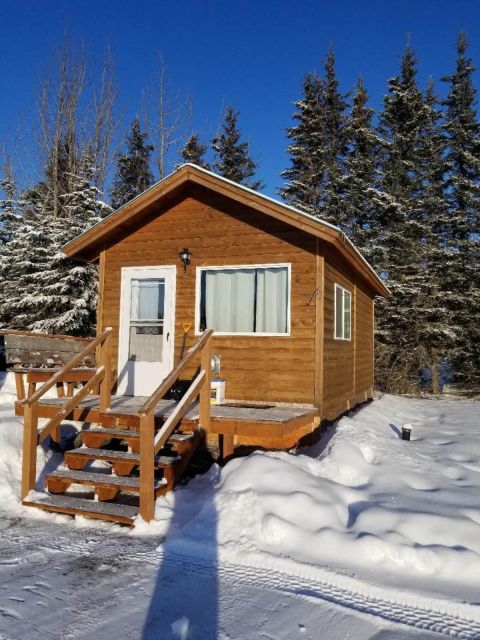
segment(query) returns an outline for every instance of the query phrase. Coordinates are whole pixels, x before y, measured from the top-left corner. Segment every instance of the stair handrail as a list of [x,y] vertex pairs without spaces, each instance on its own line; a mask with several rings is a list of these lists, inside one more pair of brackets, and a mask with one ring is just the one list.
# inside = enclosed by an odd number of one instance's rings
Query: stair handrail
[[203,349],[205,345],[211,338],[214,331],[210,329],[203,332],[197,342],[188,349],[184,356],[178,364],[167,376],[138,410],[139,415],[151,413],[155,408],[160,400],[164,397],[167,392],[179,378],[185,369],[190,363],[198,352]]
[[101,359],[105,369],[111,372],[111,362],[103,362],[105,354],[104,352],[108,350],[111,335],[113,330],[111,327],[107,327],[100,335],[86,346],[81,352],[76,355],[66,364],[39,387],[33,394],[22,401],[22,404],[31,407],[41,399],[56,383],[61,381],[61,379],[64,375],[83,361],[85,357],[99,346],[103,346]]
[[[36,477],[37,445],[50,434],[58,443],[60,435],[59,431],[61,421],[76,408],[78,404],[94,387],[100,383],[100,409],[105,410],[110,407],[111,395],[111,344],[112,327],[107,327],[99,336],[88,344],[83,351],[76,355],[61,369],[55,373],[37,390],[27,398],[22,401],[24,422],[23,427],[23,448],[21,494],[22,501],[31,490],[35,489]],[[64,376],[97,347],[99,348],[99,361],[95,374],[72,398],[68,398],[60,411],[38,432],[38,407],[40,399]]]
[[[211,368],[211,341],[214,330],[205,330],[199,339],[186,353],[179,363],[167,376],[142,406],[139,411],[140,425],[140,495],[139,514],[147,522],[153,519],[155,504],[154,476],[155,470],[155,457],[197,397],[200,396],[199,409],[199,426],[208,432],[210,425],[210,390]],[[155,436],[155,410],[158,403],[177,380],[198,353],[200,353],[200,370],[180,401]]]

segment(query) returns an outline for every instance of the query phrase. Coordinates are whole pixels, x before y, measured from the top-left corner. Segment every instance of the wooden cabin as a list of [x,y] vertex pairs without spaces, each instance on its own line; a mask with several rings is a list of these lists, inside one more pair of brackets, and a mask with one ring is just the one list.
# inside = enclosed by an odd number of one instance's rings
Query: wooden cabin
[[[97,338],[92,344],[98,351],[99,369],[93,369],[89,388],[77,402],[62,399],[62,403],[44,399],[45,386],[18,404],[18,414],[27,411],[32,422],[31,407],[36,405],[35,417],[57,416],[47,431],[52,435],[66,416],[98,422],[105,428],[126,427],[139,430],[142,457],[142,428],[147,429],[147,414],[152,434],[167,424],[169,437],[175,428],[202,427],[210,437],[222,436],[225,456],[231,454],[237,443],[288,448],[319,425],[320,420],[331,420],[372,396],[374,381],[374,297],[389,295],[386,286],[341,230],[321,220],[194,165],[187,163],[65,246],[64,253],[71,258],[99,263],[99,287]],[[147,521],[152,515],[152,497],[156,494],[152,456],[159,453],[157,432],[155,453],[144,438],[144,486],[149,490],[140,511]],[[225,391],[225,403],[210,405],[211,356],[220,370],[213,374]],[[180,401],[165,396],[178,378],[193,382]],[[23,498],[32,487],[32,470],[24,473]],[[67,484],[65,477],[48,485],[54,489]],[[117,475],[133,466],[118,464],[115,470]],[[202,352],[200,370],[192,354]],[[77,358],[69,364],[70,374],[81,361]],[[102,387],[94,396],[93,376]],[[105,500],[116,493],[105,490],[100,497]],[[114,370],[117,374],[112,396],[110,389]]]
[[[189,326],[187,346],[206,328],[214,329],[212,352],[219,355],[228,399],[245,402],[310,404],[318,408],[321,418],[331,419],[372,396],[374,380],[373,355],[374,297],[388,294],[385,285],[342,232],[327,223],[188,163],[67,245],[63,251],[71,258],[100,262],[100,289],[98,311],[98,333],[106,326],[113,326],[112,365],[119,373],[119,394],[148,396],[179,359],[185,325]],[[184,247],[189,253],[189,263],[184,265],[178,255]],[[157,308],[150,310],[150,294]]]

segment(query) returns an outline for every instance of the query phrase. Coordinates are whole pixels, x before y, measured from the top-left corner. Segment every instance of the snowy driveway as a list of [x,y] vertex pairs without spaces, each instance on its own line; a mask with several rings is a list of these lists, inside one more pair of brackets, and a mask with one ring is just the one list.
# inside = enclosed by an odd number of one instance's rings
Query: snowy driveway
[[[260,639],[323,638],[387,639],[430,638],[439,635],[480,639],[480,420],[479,403],[453,400],[414,400],[387,396],[368,405],[330,430],[317,446],[294,455],[283,453],[259,453],[229,463],[222,472],[216,468],[157,502],[156,521],[131,533],[116,526],[22,510],[17,502],[21,437],[19,420],[12,417],[12,390],[7,383],[0,393],[0,497],[3,513],[0,523],[0,639],[60,638],[131,639]],[[405,421],[414,424],[411,443],[399,440],[397,431]],[[39,469],[59,463],[55,455],[39,449]]]

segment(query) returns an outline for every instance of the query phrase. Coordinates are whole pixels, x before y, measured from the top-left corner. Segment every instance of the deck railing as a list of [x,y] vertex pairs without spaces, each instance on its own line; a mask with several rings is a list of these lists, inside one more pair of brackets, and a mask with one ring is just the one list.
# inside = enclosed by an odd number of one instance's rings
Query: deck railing
[[[187,352],[180,362],[163,381],[139,410],[140,422],[140,516],[147,522],[154,518],[155,496],[154,484],[155,464],[155,457],[188,411],[194,401],[199,395],[199,427],[208,431],[210,427],[210,406],[211,346],[212,330],[206,330],[199,339]],[[199,371],[181,400],[155,435],[155,409],[159,402],[177,381],[188,366],[190,366],[197,355],[201,356]]]
[[[63,367],[57,371],[39,388],[22,402],[24,409],[23,450],[21,496],[22,501],[29,492],[35,488],[37,447],[49,434],[54,440],[59,441],[60,435],[59,430],[61,422],[71,413],[82,399],[100,384],[100,408],[103,412],[110,407],[112,378],[111,367],[111,341],[112,329],[107,327],[102,334],[92,341]],[[40,401],[49,390],[63,380],[75,367],[83,362],[88,355],[97,351],[97,367],[93,376],[70,398],[66,402],[55,416],[51,419],[38,431],[38,405]]]

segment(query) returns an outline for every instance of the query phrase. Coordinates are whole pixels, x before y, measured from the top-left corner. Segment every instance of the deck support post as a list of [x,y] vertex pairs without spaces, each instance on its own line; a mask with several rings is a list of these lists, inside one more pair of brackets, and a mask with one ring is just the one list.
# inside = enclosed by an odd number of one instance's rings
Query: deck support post
[[37,429],[38,421],[38,408],[36,402],[32,405],[25,404],[24,409],[23,448],[22,472],[21,495],[22,500],[26,497],[31,490],[35,489],[36,479],[36,459],[38,439]]
[[208,433],[210,430],[211,402],[211,335],[201,350],[201,369],[205,371],[205,379],[199,395],[200,396],[199,401],[199,426]]
[[104,375],[100,385],[100,410],[105,411],[110,408],[111,400],[111,333],[109,333],[101,346],[101,359],[100,363],[104,368]]
[[234,453],[234,434],[223,434],[222,438],[222,442],[221,453],[222,461],[229,457]]
[[154,477],[154,466],[155,448],[154,444],[155,418],[153,413],[151,414],[141,414],[140,419],[140,496],[139,502],[140,504],[139,512],[140,516],[147,522],[153,519],[154,515],[155,505]]

